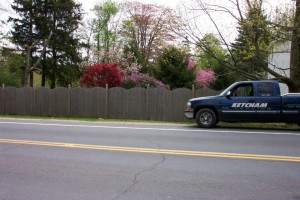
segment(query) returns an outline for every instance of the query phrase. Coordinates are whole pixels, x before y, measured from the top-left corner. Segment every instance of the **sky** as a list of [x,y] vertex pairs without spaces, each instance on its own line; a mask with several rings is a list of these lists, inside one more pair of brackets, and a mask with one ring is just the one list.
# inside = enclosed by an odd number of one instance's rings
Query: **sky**
[[[194,0],[137,0],[137,1],[145,3],[148,3],[161,5],[165,5],[175,9],[175,8],[183,2],[186,4],[188,4]],[[88,10],[92,9],[95,4],[103,2],[103,0],[76,0],[77,2],[82,3],[83,6],[85,11],[90,11]],[[14,0],[0,0],[0,8],[4,8],[11,12],[12,12],[10,5],[13,1]],[[294,1],[292,0],[266,0],[267,3],[281,5],[289,1]],[[217,0],[212,0],[212,2],[225,2],[229,0],[221,0],[215,1]],[[123,2],[126,0],[115,0],[115,1],[119,2]]]
[[[137,1],[145,3],[161,5],[167,6],[176,10],[183,3],[186,5],[188,5],[194,1],[195,0],[137,0]],[[9,15],[13,15],[14,11],[11,9],[10,4],[14,1],[12,0],[0,0],[0,9],[4,9],[8,12],[0,12],[0,20],[5,18]],[[82,4],[84,10],[87,14],[94,6],[94,5],[99,4],[105,0],[74,0]],[[292,1],[294,0],[264,0],[267,2],[271,5],[282,5],[286,3],[287,2]],[[227,0],[211,0],[212,3],[216,2],[225,4],[229,1]],[[125,0],[113,0],[117,2],[123,2],[127,0]]]
[[[154,4],[162,5],[166,5],[172,8],[174,8],[184,0],[141,0],[137,0],[140,2]],[[87,12],[94,7],[94,5],[101,3],[104,0],[74,0],[82,4],[85,11]],[[11,12],[13,12],[12,11],[9,5],[14,1],[12,0],[0,0],[0,8],[4,8]],[[114,0],[117,2],[124,2],[124,0]],[[191,1],[189,0],[185,0],[186,1]]]
[[[196,0],[134,0],[144,3],[154,4],[167,6],[175,10],[179,10],[179,7],[183,8],[182,4],[186,5],[190,5]],[[10,15],[14,16],[15,15],[13,10],[11,9],[10,4],[14,1],[12,0],[0,0],[0,20],[7,20]],[[235,36],[232,32],[236,32],[235,28],[236,26],[237,25],[232,22],[232,17],[227,17],[217,16],[219,19],[218,23],[223,26],[223,29],[227,31],[229,36],[230,37],[234,38]],[[101,4],[105,0],[74,0],[82,4],[84,11],[84,13],[87,13],[84,18],[86,19],[88,18],[92,18],[88,14],[93,7],[97,4]],[[268,3],[265,5],[277,5],[282,6],[287,2],[291,2],[294,0],[266,0],[264,1]],[[210,22],[206,23],[204,22],[204,18],[202,15],[199,19],[201,20],[201,29],[213,29],[213,27],[208,27],[212,25],[211,24]],[[217,3],[219,4],[223,4],[225,7],[227,3],[228,5],[229,0],[207,0],[213,4]],[[8,32],[9,31],[9,27],[5,25],[0,26],[1,29],[5,28]],[[119,2],[123,2],[127,0],[114,0],[112,1]],[[244,0],[240,0],[241,3]],[[272,8],[270,7],[272,6],[267,6],[268,7]],[[5,9],[5,11],[2,10]],[[232,29],[232,31],[229,30]]]
[[[165,5],[170,6],[168,7],[175,8],[176,6],[176,5],[180,4],[181,0],[138,0],[139,2],[152,4]],[[82,3],[83,6],[86,11],[90,10],[95,5],[98,3],[100,3],[104,1],[102,0],[76,0],[77,2]],[[124,0],[114,0],[117,2],[124,2]],[[191,0],[186,0],[189,1]]]

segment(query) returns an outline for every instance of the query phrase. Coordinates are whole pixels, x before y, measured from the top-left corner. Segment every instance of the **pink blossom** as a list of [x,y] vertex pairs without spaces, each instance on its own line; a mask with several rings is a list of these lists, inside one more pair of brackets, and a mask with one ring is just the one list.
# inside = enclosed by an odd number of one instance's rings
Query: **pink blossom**
[[137,73],[132,73],[131,75],[127,75],[123,77],[122,85],[123,87],[128,89],[134,87],[140,87],[149,88],[147,87],[155,88],[157,87],[169,89],[169,86],[164,84],[164,83],[147,74]]
[[196,72],[196,78],[195,76],[196,82],[197,84],[202,87],[206,88],[216,79],[215,74],[211,69],[198,69]]
[[188,69],[190,69],[190,70],[194,68],[195,67],[197,62],[191,58],[189,58]]
[[128,52],[125,56],[121,48],[114,48],[110,47],[107,51],[101,48],[98,52],[95,48],[90,56],[90,59],[87,65],[91,65],[95,64],[99,62],[114,63],[118,63],[119,66],[123,73],[129,75],[133,73],[139,73],[140,69],[141,69],[141,65],[138,64],[137,60],[132,52]]

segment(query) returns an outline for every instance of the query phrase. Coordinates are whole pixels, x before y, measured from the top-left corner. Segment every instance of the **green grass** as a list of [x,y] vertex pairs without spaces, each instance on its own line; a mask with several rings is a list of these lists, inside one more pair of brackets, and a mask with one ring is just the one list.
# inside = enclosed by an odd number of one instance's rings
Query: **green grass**
[[[48,117],[44,116],[12,115],[0,115],[0,118],[6,118],[27,119],[35,119],[40,120],[38,119],[53,120],[66,120],[94,122],[110,122],[131,123],[140,123],[161,124],[176,124],[191,125],[196,126],[196,122],[194,120],[183,122],[168,122],[164,121],[144,120],[120,119],[106,119],[94,117],[80,117],[82,118],[76,117]],[[300,129],[300,128],[297,124],[277,123],[230,123],[220,122],[217,126],[217,127],[228,128],[248,128],[267,129]]]
[[150,123],[169,124],[196,124],[192,121],[182,122],[168,122],[164,121],[146,120],[142,120],[124,119],[108,119],[93,117],[55,117],[39,116],[21,115],[0,115],[0,118],[6,118],[25,119],[36,119],[55,120],[72,120],[79,121],[98,122],[115,122],[142,123]]
[[251,123],[253,122],[245,123],[232,123],[220,122],[218,125],[218,127],[223,127],[240,128],[249,128],[266,129],[300,129],[300,128],[297,124],[283,123]]

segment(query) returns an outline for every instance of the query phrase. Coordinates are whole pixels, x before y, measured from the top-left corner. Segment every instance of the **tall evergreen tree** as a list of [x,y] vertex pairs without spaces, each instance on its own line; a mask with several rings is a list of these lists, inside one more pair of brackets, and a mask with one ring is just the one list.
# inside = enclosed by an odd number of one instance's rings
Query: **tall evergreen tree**
[[272,38],[271,37],[271,31],[267,28],[269,25],[267,17],[264,13],[261,0],[256,0],[252,1],[248,1],[247,6],[247,12],[244,19],[243,17],[238,25],[238,37],[233,44],[233,52],[237,66],[245,72],[255,75],[255,77],[262,79],[266,78],[267,74],[265,69],[268,67],[268,57],[269,53],[267,50]]
[[76,37],[75,33],[78,28],[80,22],[82,18],[81,5],[76,3],[72,0],[62,0],[58,1],[54,0],[49,0],[48,10],[48,16],[51,20],[48,28],[53,32],[53,36],[49,43],[49,49],[47,52],[47,57],[45,61],[46,62],[45,73],[50,82],[50,87],[52,88],[56,87],[56,83],[60,86],[66,86],[71,83],[78,80],[79,74],[79,66],[81,59],[79,48],[80,48],[79,38]]
[[23,49],[24,61],[22,80],[22,86],[28,86],[28,78],[30,71],[30,59],[33,55],[33,45],[37,38],[37,34],[36,30],[34,17],[38,11],[36,7],[36,0],[21,1],[23,0],[14,0],[12,5],[12,9],[16,11],[20,17],[13,18],[9,18],[9,21],[13,21],[12,42],[17,45]]
[[158,69],[157,78],[160,80],[164,83],[170,86],[170,89],[173,89],[183,87],[191,88],[195,80],[195,73],[194,68],[189,70],[188,65],[189,61],[187,53],[175,47],[171,46],[164,49],[163,53],[158,57],[158,61],[157,62],[159,70]]
[[[19,17],[9,19],[14,22],[12,34],[13,34],[13,42],[23,48],[26,53],[25,59],[25,63],[31,62],[31,69],[30,69],[26,63],[23,76],[23,86],[27,85],[26,80],[28,80],[28,71],[37,69],[40,60],[43,58],[41,71],[43,79],[42,84],[44,87],[46,78],[48,78],[52,88],[58,84],[61,86],[66,86],[76,80],[78,80],[79,70],[79,64],[81,60],[79,50],[79,39],[76,37],[75,32],[79,25],[81,18],[82,18],[81,5],[76,3],[72,0],[30,0],[26,1],[20,0],[14,0],[12,7],[19,15]],[[28,60],[28,54],[30,54],[32,59]]]

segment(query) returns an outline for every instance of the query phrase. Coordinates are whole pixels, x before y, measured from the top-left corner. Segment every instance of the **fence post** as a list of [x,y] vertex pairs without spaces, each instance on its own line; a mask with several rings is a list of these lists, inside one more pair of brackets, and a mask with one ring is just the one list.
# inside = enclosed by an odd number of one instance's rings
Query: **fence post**
[[5,85],[3,82],[2,87],[2,107],[1,111],[2,113],[0,114],[5,114],[5,110],[4,112],[5,106]]
[[106,84],[105,91],[105,109],[104,118],[106,118],[107,120],[108,116],[108,84]]
[[145,116],[147,120],[150,120],[150,100],[149,97],[150,99],[149,94],[149,90],[150,86],[151,85],[147,84],[146,95],[146,116]]
[[195,98],[195,85],[192,85],[192,98]]
[[72,85],[68,84],[68,117],[71,117],[71,86]]
[[33,105],[32,111],[34,116],[38,115],[36,113],[36,90],[35,92],[36,88],[37,87],[32,87],[33,91],[33,100],[32,107]]

